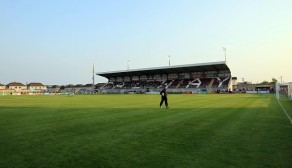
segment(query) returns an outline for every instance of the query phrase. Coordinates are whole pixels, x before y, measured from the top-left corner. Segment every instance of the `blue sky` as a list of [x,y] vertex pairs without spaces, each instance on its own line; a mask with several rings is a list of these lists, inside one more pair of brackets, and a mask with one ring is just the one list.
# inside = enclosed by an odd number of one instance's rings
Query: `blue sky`
[[[169,55],[171,59],[171,65],[193,64],[209,62],[224,61],[224,54],[222,47],[227,47],[227,61],[233,76],[238,77],[239,81],[245,80],[255,83],[274,78],[292,82],[292,0],[223,0],[219,1],[215,0],[198,1],[194,0],[140,0],[136,1],[125,0],[121,1],[113,0],[106,0],[102,1],[88,0],[81,1],[77,0],[0,0],[0,83],[5,84],[14,81],[25,82],[41,82],[45,84],[80,84],[91,83],[93,62],[97,72],[115,71],[127,69],[127,60],[129,60],[130,69],[134,69],[167,66]],[[106,82],[104,78],[96,77],[96,82]]]

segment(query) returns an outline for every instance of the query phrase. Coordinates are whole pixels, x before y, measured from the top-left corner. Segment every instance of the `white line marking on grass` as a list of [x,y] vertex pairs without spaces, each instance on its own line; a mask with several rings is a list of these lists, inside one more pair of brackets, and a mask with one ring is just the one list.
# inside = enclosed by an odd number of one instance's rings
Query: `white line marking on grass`
[[278,99],[278,101],[281,107],[285,113],[289,120],[291,125],[292,125],[292,120],[288,113],[287,112],[282,105]]

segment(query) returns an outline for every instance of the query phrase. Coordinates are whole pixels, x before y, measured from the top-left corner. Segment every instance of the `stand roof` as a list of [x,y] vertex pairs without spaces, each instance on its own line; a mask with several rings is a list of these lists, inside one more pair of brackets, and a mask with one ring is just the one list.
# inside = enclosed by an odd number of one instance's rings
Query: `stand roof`
[[115,77],[136,76],[143,75],[164,74],[178,73],[191,72],[196,72],[215,71],[226,70],[230,72],[230,70],[225,61],[221,61],[223,62],[212,62],[208,63],[192,64],[179,65],[171,66],[157,67],[141,69],[134,69],[118,71],[102,72],[96,73],[96,75],[97,75],[108,78]]

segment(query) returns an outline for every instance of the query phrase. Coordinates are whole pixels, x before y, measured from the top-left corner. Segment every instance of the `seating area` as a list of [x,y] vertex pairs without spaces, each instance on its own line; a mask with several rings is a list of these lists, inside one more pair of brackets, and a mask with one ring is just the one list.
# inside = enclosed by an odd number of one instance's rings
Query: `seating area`
[[214,93],[218,90],[227,90],[232,87],[231,72],[225,61],[218,62],[214,62],[194,64],[179,65],[158,67],[151,68],[135,69],[129,69],[126,71],[120,71],[102,72],[96,74],[102,77],[107,78],[110,84],[108,84],[100,88],[99,91],[106,93],[107,92],[113,93],[114,92],[118,92],[122,93],[129,92],[149,92],[149,94],[157,94],[162,89],[164,85],[167,85],[169,92],[176,93],[200,93],[205,92],[210,93]]
[[103,86],[99,88],[101,89],[113,89],[115,85],[113,82],[110,82],[106,84]]
[[186,88],[190,88],[190,89],[194,88],[201,89],[212,88],[216,89],[223,88],[228,88],[229,83],[231,78],[230,77],[222,78],[217,77],[215,78],[203,78],[187,79],[183,79],[163,80],[160,81],[152,80],[135,81],[129,82],[110,82],[98,88],[101,89],[149,89],[154,88],[152,89],[157,89],[162,88],[164,84],[167,84],[168,88],[172,89],[176,89],[181,88],[181,89]]

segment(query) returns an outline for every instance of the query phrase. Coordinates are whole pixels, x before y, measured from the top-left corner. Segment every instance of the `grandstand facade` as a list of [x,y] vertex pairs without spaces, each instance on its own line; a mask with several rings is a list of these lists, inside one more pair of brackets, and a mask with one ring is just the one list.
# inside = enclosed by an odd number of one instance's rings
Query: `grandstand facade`
[[229,68],[225,62],[212,62],[210,63],[192,64],[151,68],[145,69],[136,69],[123,71],[101,72],[95,74],[107,78],[108,82],[96,88],[100,93],[155,93],[159,92],[164,84],[166,84],[169,92],[178,93],[207,93],[222,92],[226,92],[230,89],[231,83],[231,72]]

